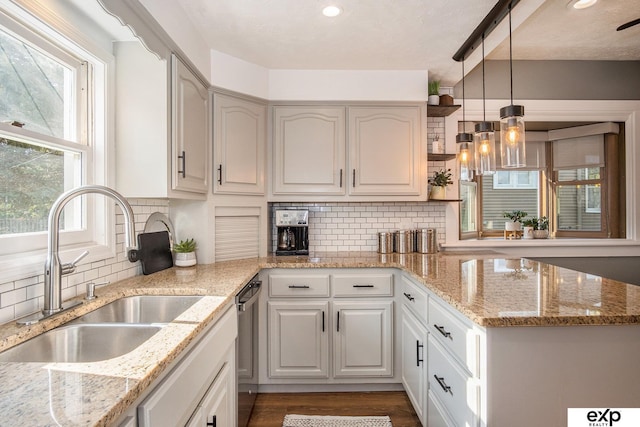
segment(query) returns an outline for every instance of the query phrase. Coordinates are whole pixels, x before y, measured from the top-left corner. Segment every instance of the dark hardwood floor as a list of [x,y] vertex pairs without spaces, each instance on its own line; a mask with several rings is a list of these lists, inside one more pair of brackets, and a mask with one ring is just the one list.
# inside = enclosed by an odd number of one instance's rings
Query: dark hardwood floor
[[352,416],[390,416],[393,427],[417,427],[421,425],[405,392],[382,392],[300,393],[264,393],[258,394],[248,427],[281,427],[285,414]]

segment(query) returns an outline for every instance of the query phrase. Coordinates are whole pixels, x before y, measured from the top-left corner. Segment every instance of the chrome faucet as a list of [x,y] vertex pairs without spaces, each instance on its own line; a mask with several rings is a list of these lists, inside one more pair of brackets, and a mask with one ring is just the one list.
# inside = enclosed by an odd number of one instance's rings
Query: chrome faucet
[[62,303],[62,276],[74,272],[78,262],[89,253],[86,251],[70,263],[61,264],[59,256],[59,221],[61,213],[68,202],[78,196],[91,193],[100,194],[114,199],[120,206],[125,218],[125,234],[127,258],[131,263],[138,260],[137,248],[135,240],[135,230],[134,215],[131,207],[124,197],[108,187],[96,185],[86,185],[68,191],[59,196],[52,206],[48,218],[48,248],[44,271],[44,306],[42,312],[43,317],[47,317],[64,310]]

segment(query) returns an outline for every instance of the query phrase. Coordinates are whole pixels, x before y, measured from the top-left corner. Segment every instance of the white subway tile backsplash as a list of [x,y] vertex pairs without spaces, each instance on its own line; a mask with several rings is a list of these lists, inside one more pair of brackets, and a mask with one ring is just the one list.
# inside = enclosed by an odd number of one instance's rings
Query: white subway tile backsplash
[[[275,209],[292,208],[309,209],[309,238],[310,252],[357,251],[377,251],[377,233],[384,231],[391,231],[399,229],[436,228],[440,241],[444,241],[446,205],[442,204],[433,205],[422,202],[369,202],[363,203],[350,202],[346,203],[323,203],[321,207],[312,203],[272,203],[270,212],[272,225]],[[276,239],[276,231],[273,225],[270,252],[275,251]]]

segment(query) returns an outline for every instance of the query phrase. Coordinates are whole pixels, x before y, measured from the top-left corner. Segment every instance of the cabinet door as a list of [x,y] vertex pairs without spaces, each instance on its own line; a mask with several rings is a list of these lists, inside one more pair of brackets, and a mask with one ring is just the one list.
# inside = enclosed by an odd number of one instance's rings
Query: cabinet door
[[402,382],[406,392],[420,420],[425,424],[426,413],[427,373],[426,361],[427,353],[427,331],[425,327],[420,325],[408,308],[403,305],[402,310],[401,340],[402,346]]
[[229,363],[224,365],[220,372],[205,395],[191,418],[186,427],[227,426],[231,427],[236,425],[236,418],[234,404],[234,372],[233,367]]
[[268,334],[269,376],[273,378],[328,378],[328,302],[286,301],[268,301]]
[[421,187],[421,142],[422,138],[421,107],[387,107],[381,108],[349,107],[349,150],[350,176],[349,193],[355,195],[420,195]]
[[274,127],[273,194],[311,194],[344,195],[346,183],[345,156],[345,109],[341,107],[316,108],[312,107],[282,107],[276,106],[273,113]]
[[266,130],[266,106],[246,100],[216,93],[214,97],[214,163],[216,167],[214,189],[214,193],[247,194],[253,194],[260,195],[264,194],[264,173]]
[[176,56],[172,56],[172,72],[173,76],[172,95],[172,189],[201,193],[206,193],[208,186],[209,128],[209,94],[207,89],[204,85]]
[[333,318],[335,322],[334,335],[334,377],[384,377],[393,375],[393,301],[385,301],[375,302],[369,301],[354,302],[335,302],[333,306]]

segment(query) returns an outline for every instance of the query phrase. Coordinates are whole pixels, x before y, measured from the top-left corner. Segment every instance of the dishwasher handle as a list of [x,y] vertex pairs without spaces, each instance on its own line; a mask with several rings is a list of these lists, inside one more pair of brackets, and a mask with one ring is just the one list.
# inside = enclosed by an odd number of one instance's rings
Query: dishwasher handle
[[260,293],[260,289],[262,282],[258,280],[253,280],[243,287],[241,291],[237,294],[236,299],[237,310],[240,312],[244,312],[256,302],[258,298]]

